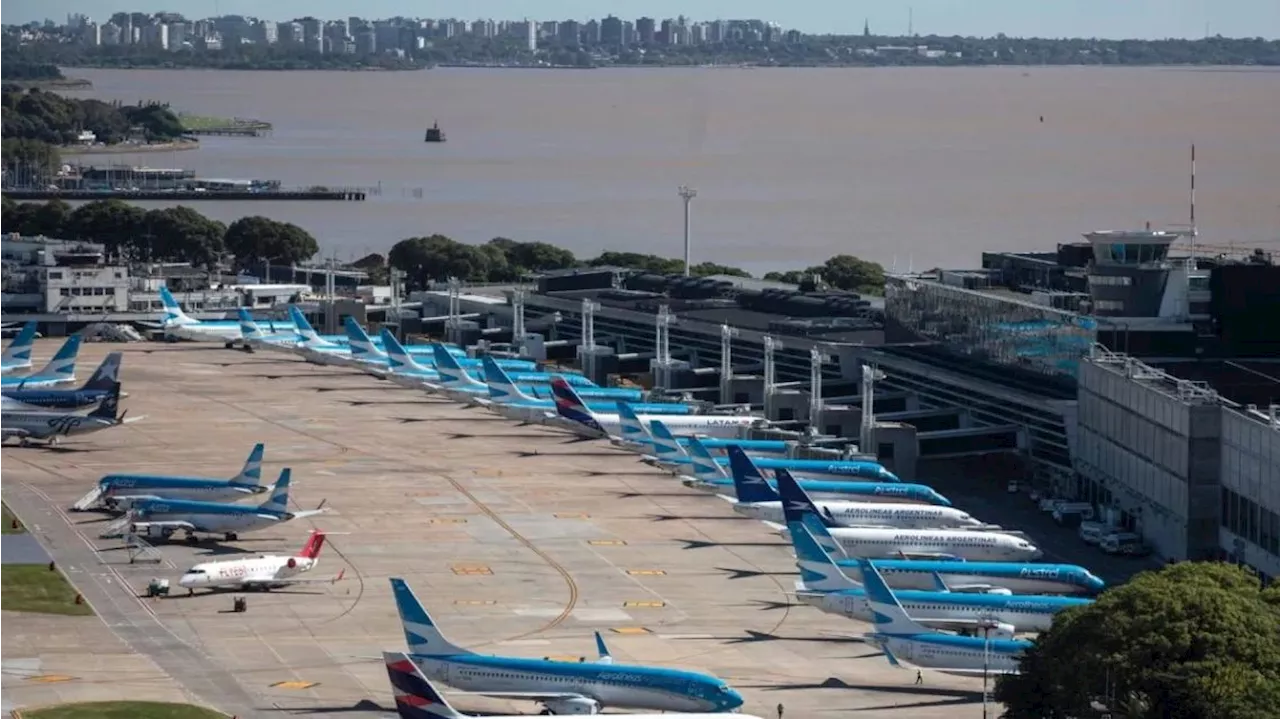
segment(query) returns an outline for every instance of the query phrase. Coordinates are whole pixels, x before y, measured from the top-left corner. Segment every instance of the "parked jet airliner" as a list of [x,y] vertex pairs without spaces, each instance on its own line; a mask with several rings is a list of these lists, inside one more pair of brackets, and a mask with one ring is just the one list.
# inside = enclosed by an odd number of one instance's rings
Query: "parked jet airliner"
[[988,673],[1016,673],[1021,656],[1032,642],[1002,637],[1003,632],[988,630],[987,637],[965,637],[933,631],[912,620],[870,561],[863,560],[862,573],[866,581],[867,596],[875,623],[874,632],[866,635],[868,640],[880,647],[892,665],[900,665],[900,659],[919,667],[937,670],[946,673],[970,676]]
[[[828,460],[794,459],[783,457],[753,457],[752,460],[758,468],[772,470],[786,469],[796,476],[808,479],[847,479],[887,482],[900,482],[898,477],[878,462],[870,460]],[[664,449],[684,456],[686,464],[669,465],[670,469],[676,472],[692,470],[695,476],[712,475],[729,476],[725,468],[729,463],[728,457],[716,457],[696,438],[690,440],[687,453],[670,436],[664,437],[655,430],[655,438],[665,443]]]
[[[956,592],[1042,594],[1097,594],[1106,587],[1105,581],[1078,565],[1013,562],[976,562],[936,560],[877,559],[873,562],[887,583],[895,589],[930,589],[938,586],[937,580],[941,579],[949,591]],[[860,559],[832,558],[845,572],[853,572],[860,578]]]
[[[222,341],[228,348],[236,341],[242,339],[240,320],[199,320],[191,317],[184,312],[178,302],[166,287],[161,287],[159,292],[164,309],[164,315],[159,326],[170,336],[193,341]],[[272,321],[272,331],[293,335],[297,330],[292,322],[278,322]]]
[[0,378],[0,387],[7,389],[23,389],[47,387],[74,381],[77,356],[81,343],[81,336],[72,334],[63,344],[47,364],[36,373],[22,376],[7,375]]
[[[526,719],[526,715],[467,715],[456,711],[416,664],[410,656],[404,653],[383,652],[383,658],[393,690],[396,710],[401,719]],[[723,719],[724,715],[720,713],[665,712],[658,714],[624,714],[625,719]],[[760,719],[750,715],[734,714],[742,719]],[[601,661],[609,659],[606,654]]]
[[640,420],[639,414],[646,414],[634,404],[619,403],[617,407],[621,428],[621,436],[613,441],[614,445],[631,451],[644,452],[654,451],[656,455],[645,455],[641,460],[651,464],[656,464],[657,460],[656,456],[659,451],[669,454],[680,450],[668,448],[671,443],[684,447],[696,439],[711,451],[722,450],[729,446],[739,446],[746,451],[761,454],[785,455],[788,450],[787,442],[778,440],[756,440],[733,438],[720,438],[704,436],[694,436],[676,437],[663,441],[656,439],[650,427]]
[[[884,526],[908,529],[977,526],[983,524],[967,513],[953,507],[913,503],[862,502],[845,500],[830,500],[814,502],[801,487],[797,487],[809,509],[816,513],[826,525],[841,527],[870,526]],[[734,510],[741,514],[772,523],[784,523],[785,517],[781,500],[746,454],[736,447],[729,447],[736,496]]]
[[717,677],[689,671],[646,666],[613,664],[598,632],[596,638],[602,661],[588,663],[477,654],[451,643],[442,633],[403,579],[392,578],[391,582],[411,659],[426,676],[458,689],[498,698],[536,701],[553,714],[595,714],[603,707],[629,708],[679,712],[728,712],[740,707],[744,701],[740,695]]
[[72,510],[83,511],[100,506],[112,510],[126,511],[140,500],[188,500],[214,502],[229,502],[263,493],[268,489],[260,483],[264,444],[259,443],[252,449],[239,474],[229,480],[165,475],[131,474],[111,474],[100,479],[97,486],[73,505]]
[[311,583],[334,583],[342,579],[344,571],[332,578],[305,578],[298,576],[313,569],[318,563],[318,558],[325,539],[325,533],[313,530],[300,554],[295,556],[265,555],[249,558],[239,558],[198,564],[187,570],[179,580],[179,585],[188,589],[189,595],[197,589],[208,589],[213,591],[230,588],[242,591],[256,589],[264,591],[296,584]]
[[[925,626],[937,629],[974,631],[988,619],[1008,626],[1007,632],[1040,632],[1048,629],[1057,613],[1072,607],[1090,604],[1093,600],[1069,597],[951,592],[939,578],[935,578],[936,585],[931,591],[897,590],[895,594],[911,617]],[[845,575],[802,524],[796,523],[789,528],[801,577],[796,584],[796,596],[800,601],[830,613],[865,621],[873,621],[865,589]]]
[[11,387],[3,390],[3,397],[7,400],[13,400],[29,407],[57,409],[75,409],[97,404],[112,391],[113,386],[118,382],[122,352],[110,352],[88,380],[78,389],[26,388]]
[[[500,415],[516,421],[564,426],[564,420],[556,414],[554,400],[537,398],[528,394],[516,384],[502,367],[489,356],[483,358],[486,382],[489,390],[488,398],[474,398],[472,403],[481,405]],[[676,403],[644,403],[633,405],[641,411],[651,414],[689,414],[691,409],[688,405]],[[587,406],[593,411],[607,411],[615,407],[631,406],[616,402],[587,400]]]
[[32,366],[31,355],[36,334],[37,322],[33,320],[27,322],[11,342],[4,350],[0,362],[0,373],[21,369],[26,369]]
[[91,433],[137,421],[145,417],[134,417],[126,420],[124,414],[119,412],[118,405],[120,394],[119,383],[115,383],[112,390],[102,399],[99,406],[87,414],[46,410],[6,409],[0,412],[0,442],[16,437],[24,447],[34,440],[47,440],[49,445],[58,444],[62,437]]
[[[595,413],[586,405],[577,391],[560,378],[552,382],[552,389],[558,414],[571,422],[571,430],[582,436],[592,438],[621,438],[621,422],[618,414]],[[766,423],[762,418],[751,415],[689,415],[685,416],[663,416],[661,421],[676,431],[725,437],[736,437],[741,431],[754,425]],[[640,415],[641,422],[651,421],[656,418],[649,415]]]

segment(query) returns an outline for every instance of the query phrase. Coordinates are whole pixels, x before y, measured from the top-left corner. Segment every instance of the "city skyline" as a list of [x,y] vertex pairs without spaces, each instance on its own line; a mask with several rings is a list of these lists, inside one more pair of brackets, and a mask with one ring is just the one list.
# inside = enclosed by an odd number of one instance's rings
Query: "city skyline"
[[196,0],[138,1],[105,9],[99,0],[12,0],[3,20],[7,24],[46,20],[62,23],[68,13],[82,13],[101,23],[116,11],[177,12],[194,19],[233,13],[280,21],[310,15],[323,19],[358,15],[371,19],[399,16],[554,20],[601,18],[611,14],[624,18],[690,16],[700,20],[754,17],[812,34],[860,35],[865,21],[876,35],[934,34],[990,37],[1000,33],[1011,36],[1133,38],[1200,37],[1217,34],[1232,37],[1280,37],[1280,4],[1270,0],[1171,0],[1121,4],[1106,0],[1076,0],[1047,7],[1010,0],[977,0],[967,3],[954,0],[911,0],[907,3],[816,0],[779,5],[758,0],[705,0],[695,5],[667,0],[615,3],[603,7],[580,0],[554,0],[536,5],[508,0],[493,0],[482,5],[446,0],[425,7],[405,0],[367,0],[356,6],[331,0],[279,0],[267,6],[245,0]]

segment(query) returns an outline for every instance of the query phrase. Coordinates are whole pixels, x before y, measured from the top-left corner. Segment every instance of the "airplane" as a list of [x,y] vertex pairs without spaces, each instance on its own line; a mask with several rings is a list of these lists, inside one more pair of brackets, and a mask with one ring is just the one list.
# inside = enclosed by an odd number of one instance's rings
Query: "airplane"
[[1009,532],[966,529],[905,529],[878,527],[829,528],[807,507],[802,510],[795,503],[784,500],[783,507],[787,527],[802,523],[828,553],[841,557],[880,559],[891,558],[962,559],[966,561],[1029,561],[1042,556],[1043,552],[1026,539]]
[[[348,316],[343,319],[352,358],[384,366],[389,365],[390,359],[385,349],[385,341],[372,339],[352,316]],[[467,357],[463,349],[446,345],[442,345],[461,367],[467,368],[468,374],[475,376],[477,369],[483,367],[482,360]],[[420,362],[435,363],[435,349],[431,344],[402,346],[406,353]],[[513,371],[538,371],[538,365],[534,360],[504,359],[493,360],[501,367]]]
[[31,355],[37,328],[37,322],[33,320],[27,322],[11,342],[4,350],[0,362],[0,373],[8,372],[12,370],[27,369],[32,366]]
[[[839,498],[857,501],[901,503],[915,503],[951,506],[951,502],[931,487],[922,484],[895,482],[873,482],[800,478],[795,481],[811,495],[827,498]],[[714,472],[702,473],[694,477],[682,477],[682,483],[687,487],[716,492],[734,489],[734,479],[726,476],[718,469]],[[775,477],[785,474],[793,477],[787,469],[775,470]],[[765,481],[767,485],[777,491],[777,479]],[[652,420],[651,425],[661,425],[661,420]]]
[[[906,611],[918,622],[933,629],[971,632],[981,628],[988,620],[1004,625],[1007,633],[1048,631],[1057,613],[1069,608],[1091,604],[1093,600],[1071,597],[954,592],[935,574],[935,586],[929,590],[897,590],[895,594]],[[790,530],[801,578],[796,582],[796,597],[801,602],[826,612],[864,621],[873,621],[865,587],[846,576],[803,525],[797,523]]]
[[[198,320],[187,315],[167,287],[162,286],[159,291],[165,312],[159,326],[169,336],[192,341],[222,341],[228,349],[238,340],[242,340],[241,323],[237,320]],[[287,334],[297,332],[294,323],[272,321],[272,330]]]
[[[789,473],[778,480],[781,496],[771,488],[749,457],[741,449],[730,447],[730,454],[736,499],[733,506],[734,512],[772,523],[785,523],[783,501],[799,502],[805,509],[814,512],[828,527],[883,526],[906,528],[941,528],[975,526],[984,524],[962,510],[945,506],[911,503],[866,502],[843,500],[828,500],[815,503]],[[796,494],[788,499],[788,490]]]
[[345,569],[333,578],[302,578],[297,576],[314,568],[318,563],[318,557],[327,535],[316,529],[311,534],[300,553],[296,556],[262,555],[252,558],[223,560],[198,564],[186,570],[177,583],[188,590],[188,596],[193,595],[196,589],[208,589],[212,591],[228,588],[244,591],[255,589],[266,591],[295,584],[312,583],[335,583],[343,578]]
[[[3,399],[16,401],[26,406],[20,409],[32,408],[75,409],[100,403],[119,380],[119,370],[122,359],[122,352],[110,352],[87,381],[80,388],[72,390],[31,388],[8,388],[3,390]],[[122,398],[128,394],[121,393]]]
[[46,387],[74,381],[77,356],[81,343],[81,337],[77,335],[70,335],[48,363],[36,373],[23,376],[8,376],[0,377],[0,387],[7,389],[17,389]]
[[138,421],[145,417],[134,417],[126,420],[124,414],[118,412],[119,390],[120,384],[116,383],[97,408],[86,414],[41,410],[3,410],[0,414],[0,442],[13,438],[19,439],[21,446],[29,446],[32,440],[46,440],[49,446],[58,444],[62,437],[86,434]]
[[[517,421],[544,424],[563,425],[564,421],[556,414],[554,400],[537,398],[525,393],[491,357],[485,356],[484,361],[486,383],[489,389],[488,399],[476,397],[472,402],[485,407],[500,415]],[[688,405],[676,403],[646,403],[634,406],[649,414],[689,414],[691,409]],[[613,402],[588,401],[587,406],[594,411],[606,411],[613,407],[631,406]]]
[[[401,719],[526,719],[526,715],[473,715],[463,714],[454,709],[408,654],[401,652],[384,652],[382,656],[394,694],[396,711]],[[723,713],[666,712],[658,714],[623,714],[628,719],[723,719]],[[733,714],[744,719],[760,719],[751,715]]]
[[1012,638],[1004,627],[991,623],[983,628],[984,637],[960,636],[933,631],[912,620],[899,601],[885,583],[872,562],[863,560],[862,572],[875,631],[866,635],[867,639],[880,648],[892,665],[901,666],[901,659],[915,666],[963,676],[1009,673],[1017,673],[1021,654],[1032,645],[1031,641]]
[[100,506],[113,511],[126,511],[140,500],[195,500],[209,502],[231,502],[266,492],[268,488],[261,484],[261,468],[265,444],[259,443],[252,449],[239,473],[229,480],[165,475],[131,474],[112,474],[102,477],[94,488],[71,507],[76,511],[83,511]]
[[[795,459],[783,457],[753,457],[752,461],[761,469],[777,470],[784,469],[808,479],[849,479],[885,482],[899,482],[899,478],[878,462],[869,460],[829,460]],[[664,449],[683,455],[681,463],[667,465],[657,464],[677,473],[691,470],[695,476],[712,475],[728,476],[724,468],[729,464],[729,457],[715,457],[696,437],[690,440],[687,452],[675,442],[668,432],[654,428],[654,438],[664,444]]]
[[[387,378],[406,387],[424,388],[429,392],[443,395],[455,401],[469,404],[480,395],[489,393],[487,386],[475,380],[452,356],[448,348],[437,344],[433,345],[433,357],[430,366],[422,366],[387,329],[383,328],[381,332],[384,347],[388,354],[391,373]],[[640,391],[590,386],[583,389],[592,393],[639,397]],[[591,382],[583,376],[569,374],[570,381]],[[456,361],[440,363],[442,356]],[[530,388],[537,393],[537,384]],[[500,365],[506,360],[497,360]]]
[[123,521],[114,524],[102,535],[104,539],[116,535],[116,531],[131,526],[134,531],[142,531],[147,537],[168,539],[175,531],[184,531],[188,541],[195,541],[196,533],[224,535],[226,541],[236,541],[239,532],[247,532],[275,526],[294,519],[302,519],[324,513],[323,503],[315,510],[292,512],[288,510],[291,469],[285,468],[281,472],[267,500],[258,506],[251,506],[193,500],[141,499],[135,502]]
[[[584,402],[580,394],[564,380],[558,378],[551,383],[558,415],[571,422],[570,428],[582,437],[620,439],[622,430],[619,414],[606,414],[593,412]],[[735,437],[745,428],[768,423],[763,418],[752,415],[711,415],[663,416],[663,423],[682,432],[727,437]],[[652,421],[654,417],[650,415],[638,415],[640,422]]]
[[646,709],[679,712],[729,712],[741,706],[744,699],[721,679],[711,675],[683,670],[614,663],[598,631],[595,637],[601,660],[594,662],[565,662],[543,659],[477,654],[454,644],[445,637],[403,579],[390,578],[411,659],[426,676],[461,690],[495,698],[535,701],[552,714],[596,714],[602,707]]
[[670,447],[670,442],[684,447],[696,439],[702,443],[704,447],[710,450],[722,450],[729,446],[740,446],[746,451],[764,454],[780,454],[785,455],[788,451],[788,442],[779,440],[756,440],[699,436],[673,437],[669,440],[657,440],[650,429],[640,420],[635,405],[619,403],[617,407],[621,428],[621,436],[611,442],[616,446],[641,453],[652,448],[656,455],[644,455],[641,460],[654,465],[664,453],[669,456],[680,451]]
[[[1053,594],[1062,595],[1081,594],[1094,595],[1106,588],[1106,582],[1079,565],[1009,562],[975,562],[940,560],[898,559],[877,559],[873,562],[887,583],[894,589],[922,589],[937,588],[939,578],[951,592],[973,592],[993,594]],[[833,561],[844,570],[860,571],[860,560],[833,557]]]
[[[507,366],[510,378],[517,382],[535,386],[544,385],[556,379],[561,379],[572,385],[594,393],[594,397],[607,397],[617,399],[639,399],[642,394],[639,390],[620,388],[604,388],[596,386],[592,380],[581,374],[573,373],[552,373],[537,371],[524,371],[512,370]],[[468,372],[464,365],[469,362],[482,367],[480,360],[470,359],[464,361],[449,354],[443,345],[435,343],[435,368],[441,375],[445,382],[460,390],[479,395],[488,395],[489,391],[488,386]],[[503,360],[495,360],[500,367],[505,365]]]

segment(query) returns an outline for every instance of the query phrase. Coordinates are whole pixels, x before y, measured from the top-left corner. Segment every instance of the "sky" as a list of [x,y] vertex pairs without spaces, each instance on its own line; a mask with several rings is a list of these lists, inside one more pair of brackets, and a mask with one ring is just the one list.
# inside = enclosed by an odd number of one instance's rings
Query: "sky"
[[644,15],[661,19],[682,14],[700,20],[723,18],[758,18],[809,33],[859,34],[866,19],[874,34],[906,34],[910,14],[918,34],[991,36],[1001,33],[1011,36],[1131,38],[1203,37],[1206,32],[1231,37],[1280,37],[1280,0],[792,0],[783,4],[772,0],[627,0],[603,3],[586,0],[545,0],[536,3],[525,0],[438,0],[428,3],[405,0],[269,0],[127,0],[118,5],[96,0],[10,0],[0,19],[7,24],[52,18],[61,23],[69,12],[83,13],[100,22],[118,9],[142,12],[171,11],[195,18],[224,14],[244,14],[271,20],[286,20],[307,15],[328,19],[357,15],[371,19],[400,16],[512,19],[586,19],[613,14],[630,20]]

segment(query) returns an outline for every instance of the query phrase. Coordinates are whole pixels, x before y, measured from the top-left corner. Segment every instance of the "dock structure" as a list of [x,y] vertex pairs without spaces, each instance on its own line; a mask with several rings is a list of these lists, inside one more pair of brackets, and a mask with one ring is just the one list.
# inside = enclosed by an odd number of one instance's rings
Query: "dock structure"
[[137,200],[165,200],[198,201],[229,200],[294,201],[363,201],[367,199],[367,189],[357,188],[275,190],[198,190],[177,189],[145,190],[122,190],[110,189],[96,190],[29,188],[14,188],[3,191],[5,195],[17,201],[25,201],[59,199],[66,200],[103,200],[108,199]]

